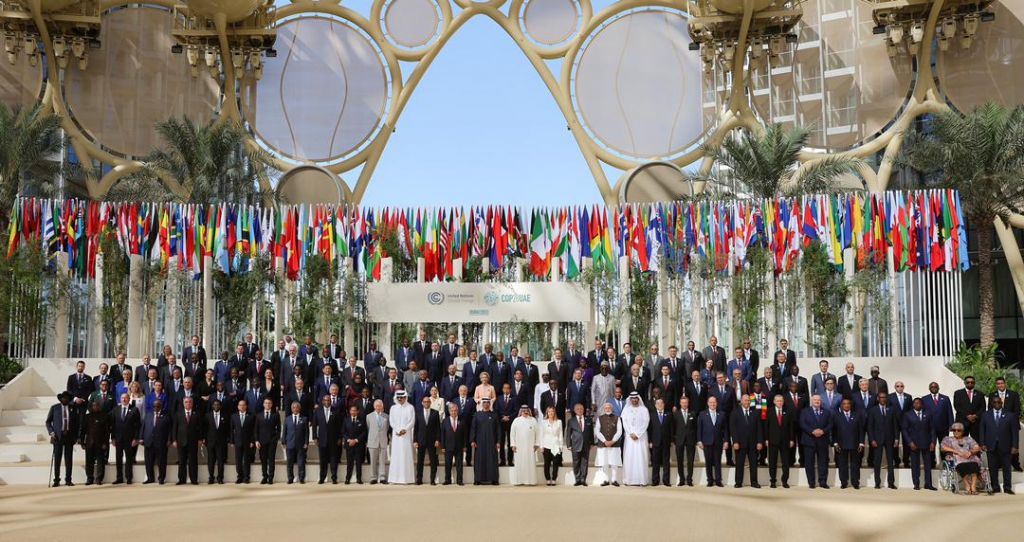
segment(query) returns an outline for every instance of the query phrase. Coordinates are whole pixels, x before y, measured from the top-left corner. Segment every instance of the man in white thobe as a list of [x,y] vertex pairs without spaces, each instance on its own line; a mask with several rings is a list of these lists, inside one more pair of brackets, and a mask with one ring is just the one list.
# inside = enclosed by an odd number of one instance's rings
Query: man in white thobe
[[622,429],[625,436],[623,447],[623,483],[627,485],[644,486],[648,485],[648,460],[649,448],[647,435],[650,415],[648,409],[642,404],[639,394],[635,391],[629,394],[629,403],[624,409],[621,416]]
[[511,423],[510,441],[515,463],[511,470],[511,484],[516,485],[536,485],[536,453],[538,449],[537,441],[538,425],[536,420],[532,415],[531,407],[525,404],[520,407],[519,416]]
[[610,484],[619,487],[618,472],[622,466],[622,450],[618,445],[623,433],[622,423],[619,417],[615,415],[612,403],[608,402],[603,404],[601,412],[597,419],[594,432],[597,451],[595,464],[602,469],[605,479],[601,485],[606,487]]
[[413,407],[407,400],[407,394],[403,389],[395,393],[396,404],[392,406],[389,415],[389,420],[392,430],[391,453],[391,461],[388,472],[388,483],[393,484],[411,484],[415,482],[415,476],[413,460],[413,430],[415,422],[415,411]]
[[600,373],[594,376],[591,383],[591,396],[595,420],[602,414],[601,406],[611,401],[613,397],[615,388],[615,379],[610,370],[609,361],[601,361]]

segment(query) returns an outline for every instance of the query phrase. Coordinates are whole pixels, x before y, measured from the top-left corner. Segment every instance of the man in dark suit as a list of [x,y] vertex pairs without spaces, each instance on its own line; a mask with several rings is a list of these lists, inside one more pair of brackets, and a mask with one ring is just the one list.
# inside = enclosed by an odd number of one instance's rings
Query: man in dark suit
[[[998,377],[995,382],[996,389],[992,393],[989,398],[989,409],[991,409],[991,400],[997,396],[1001,399],[1005,413],[1013,420],[1020,420],[1022,412],[1021,407],[1021,401],[1019,393],[1013,390],[1008,389],[1004,377]],[[1019,460],[1019,453],[1014,453],[1011,458],[1014,471],[1021,472],[1022,470]]]
[[501,393],[497,398],[494,409],[497,414],[499,422],[499,432],[498,436],[499,454],[499,466],[514,465],[514,458],[511,449],[511,441],[510,437],[511,425],[518,413],[519,401],[517,397],[512,394],[512,385],[507,382],[501,388]]
[[986,409],[984,394],[975,389],[975,378],[967,375],[964,379],[964,388],[956,391],[953,397],[953,404],[956,414],[955,421],[964,424],[964,431],[977,441],[980,437],[980,428],[979,421]]
[[745,395],[741,398],[739,407],[734,409],[730,417],[730,426],[729,431],[732,441],[736,465],[734,488],[742,487],[744,475],[743,471],[745,461],[749,461],[750,478],[750,487],[759,488],[757,477],[757,467],[759,453],[763,446],[763,438],[760,414],[750,411],[750,395]]
[[340,344],[338,344],[338,338],[337,334],[331,334],[328,344],[325,345],[322,352],[322,358],[333,361],[335,364],[340,365],[345,362],[346,358]]
[[689,376],[695,370],[699,371],[700,369],[704,368],[704,359],[701,353],[695,349],[695,341],[688,341],[687,344],[686,349],[680,356],[683,362],[682,373],[684,378]]
[[[566,389],[567,407],[574,410],[576,404],[583,404],[585,411],[589,412],[591,407],[590,401],[592,400],[590,387],[583,377],[583,369],[576,369],[573,373],[573,378]],[[559,416],[563,413],[559,411]]]
[[704,350],[702,354],[703,359],[706,360],[711,359],[713,363],[713,370],[717,372],[725,372],[727,369],[727,355],[725,349],[718,345],[718,338],[715,336],[711,336],[709,340],[709,345]]
[[871,447],[874,451],[873,462],[876,489],[881,488],[881,470],[882,455],[886,455],[886,460],[888,475],[888,487],[896,490],[895,479],[895,463],[893,453],[895,448],[899,447],[900,429],[898,414],[888,403],[888,393],[880,392],[877,398],[877,403],[868,413],[867,427],[868,437]]
[[800,411],[799,423],[801,432],[801,444],[804,449],[802,460],[809,486],[812,489],[819,485],[823,488],[827,489],[828,452],[830,436],[833,425],[833,415],[824,411],[821,406],[820,397],[815,396],[811,398],[811,406]]
[[548,382],[549,387],[548,391],[542,392],[540,404],[541,412],[546,412],[549,407],[554,407],[555,411],[559,418],[562,418],[567,408],[567,402],[565,394],[559,392],[557,381],[553,379]]
[[294,481],[295,466],[298,465],[298,478],[300,485],[305,483],[306,458],[308,446],[308,418],[302,411],[302,406],[298,401],[290,402],[290,414],[285,417],[282,430],[281,442],[285,449],[286,461],[287,483],[291,485]]
[[[659,482],[667,486],[671,486],[670,473],[670,450],[674,430],[672,413],[665,407],[666,403],[664,399],[657,399],[650,417],[648,432],[648,440],[651,451],[651,461],[652,469],[651,480],[652,486],[658,486]],[[667,366],[663,365],[662,369],[671,369]]]
[[342,441],[346,452],[347,460],[345,484],[350,484],[353,473],[355,472],[357,484],[362,484],[362,465],[364,461],[368,429],[365,418],[361,416],[361,410],[354,405],[349,408],[349,415],[342,421]]
[[[779,341],[780,347],[773,355],[773,359],[779,361],[784,361],[786,368],[797,365],[796,351],[789,349],[789,342],[786,338]],[[782,360],[778,357],[781,353],[783,356]]]
[[443,376],[447,373],[444,354],[440,351],[440,345],[434,343],[431,348],[425,359],[425,365],[416,367],[420,370],[426,370],[429,378],[432,383],[439,383]]
[[427,339],[427,335],[425,331],[420,331],[419,338],[413,345],[413,356],[418,362],[420,367],[424,366],[427,357],[432,350],[432,342]]
[[[831,379],[835,380],[836,376],[829,371],[829,362],[823,359],[819,361],[819,371],[815,373],[811,376],[811,386],[810,393],[822,396],[825,392],[825,382]],[[836,410],[838,410],[838,403],[836,406]],[[826,409],[828,410],[827,404]]]
[[1011,495],[1015,493],[1012,488],[1011,467],[1011,454],[1018,453],[1019,433],[1019,420],[1005,411],[1002,399],[997,396],[991,400],[991,409],[983,413],[980,418],[979,429],[981,438],[980,442],[982,450],[986,452],[992,483],[990,492],[995,493],[1000,492],[1000,472],[1003,480],[1002,491]]
[[800,375],[799,366],[795,365],[789,369],[789,373],[783,380],[783,385],[785,389],[789,389],[789,385],[792,383],[796,383],[800,392],[805,395],[810,396],[808,383],[807,379]]
[[460,346],[456,341],[456,336],[453,334],[449,334],[448,339],[441,352],[444,360],[444,365],[441,372],[437,375],[439,377],[446,373],[445,369],[454,362],[455,358],[458,357],[458,353]]
[[608,355],[603,342],[599,339],[595,339],[594,344],[594,349],[589,352],[586,357],[588,367],[596,369],[601,366],[601,363],[608,360]]
[[781,380],[783,380],[789,375],[791,367],[796,366],[795,355],[793,364],[787,364],[785,355],[780,352],[776,353],[775,362],[771,365],[774,371],[774,375]]
[[202,415],[195,406],[194,398],[188,397],[183,400],[182,408],[175,413],[172,429],[172,445],[178,450],[178,480],[177,485],[185,485],[187,476],[192,485],[198,484],[198,453],[199,443],[202,438],[203,423]]
[[141,435],[141,413],[134,407],[128,394],[123,394],[119,405],[112,411],[113,429],[111,438],[114,444],[116,457],[115,461],[116,469],[114,485],[125,483],[132,484],[133,470],[138,446]]
[[[652,383],[653,388],[661,390],[661,396],[665,401],[666,405],[674,405],[678,402],[679,390],[678,380],[669,363],[671,359],[667,359],[660,368],[659,375]],[[677,360],[677,365],[681,365],[681,361]]]
[[712,397],[716,398],[718,409],[726,415],[727,419],[726,423],[728,423],[728,417],[733,409],[735,398],[735,392],[732,387],[727,384],[725,375],[719,372],[716,376],[716,382],[709,391],[709,399]]
[[401,345],[395,352],[395,366],[401,371],[408,370],[409,362],[417,359],[417,355],[414,350],[410,345],[410,340],[404,337],[401,341]]
[[444,485],[450,485],[452,481],[452,471],[455,471],[457,485],[463,485],[463,457],[466,453],[468,425],[464,424],[460,417],[459,407],[457,403],[452,402],[447,404],[448,416],[441,424],[441,443],[445,456],[445,474]]
[[573,414],[566,423],[565,439],[565,445],[572,453],[573,472],[575,481],[574,486],[585,486],[588,473],[589,451],[594,438],[593,418],[587,415],[585,406],[581,403],[576,403],[573,407]]
[[570,375],[575,369],[579,367],[582,360],[586,359],[584,353],[579,349],[575,340],[569,340],[566,348],[563,353],[563,359],[569,366],[569,371]]
[[193,353],[191,357],[183,359],[184,367],[184,371],[183,375],[186,377],[190,377],[195,381],[199,381],[203,380],[207,369],[206,362],[202,360],[198,353]]
[[430,485],[436,485],[436,479],[438,463],[438,450],[440,446],[440,420],[437,411],[431,408],[431,401],[429,397],[424,397],[421,401],[421,408],[416,409],[413,436],[413,446],[416,450],[416,485],[422,485],[425,455],[430,457]]
[[718,410],[718,399],[713,395],[708,397],[706,409],[699,414],[697,425],[697,446],[704,451],[705,465],[707,476],[707,486],[723,487],[721,475],[721,458],[722,452],[728,445],[728,427],[729,423],[727,415]]
[[73,486],[72,477],[73,458],[74,446],[78,440],[80,431],[79,417],[78,410],[70,404],[73,397],[72,392],[64,391],[57,395],[58,403],[50,407],[46,420],[46,426],[53,449],[54,480],[53,487],[60,486],[60,474],[62,459],[65,467],[64,480],[66,485]]
[[[303,343],[299,348],[298,354],[300,358],[306,359],[307,363],[310,362],[311,358],[321,358],[319,349],[313,341],[312,335],[305,335]],[[375,346],[375,343],[371,342],[371,345]]]
[[528,353],[516,367],[519,370],[523,373],[523,380],[529,387],[532,392],[540,382],[540,373],[538,368],[533,363],[531,356]]
[[762,393],[770,400],[777,394],[783,393],[782,384],[782,379],[776,375],[774,367],[769,366],[764,368],[762,377],[756,380],[756,382],[760,383]]
[[525,379],[525,375],[521,369],[517,369],[513,374],[513,379],[510,386],[512,396],[516,398],[518,406],[526,405],[531,407],[531,413],[534,396],[534,388]]
[[243,399],[237,403],[238,412],[231,417],[231,442],[235,448],[236,484],[249,483],[251,466],[253,458],[256,418],[259,414],[249,413],[248,402]]
[[93,402],[89,406],[82,422],[81,444],[85,452],[85,469],[87,477],[86,485],[98,484],[102,486],[111,437],[111,417],[103,411],[99,403]]
[[[923,409],[923,399],[917,398],[912,401],[912,408],[901,416],[901,426],[904,446],[903,455],[911,460],[912,478],[915,491],[920,489],[920,472],[923,464],[924,469],[925,489],[932,490],[936,489],[932,484],[932,473],[935,442],[932,432],[931,421],[927,413]],[[898,390],[901,383],[897,383]]]
[[318,447],[320,468],[319,483],[324,485],[329,466],[332,483],[337,484],[337,471],[341,441],[341,417],[332,409],[330,397],[324,396],[321,401],[322,406],[316,409],[313,416],[312,438]]
[[[362,382],[367,382],[367,375],[365,369],[358,366],[358,359],[354,356],[350,356],[340,372],[341,384],[346,387],[350,387],[355,381],[355,377],[358,375],[362,377]],[[343,363],[345,360],[339,360],[339,363]]]
[[[851,361],[845,364],[845,373],[837,378],[837,391],[845,397],[850,398],[859,388],[859,384],[862,378],[861,376],[855,373],[855,366]],[[854,407],[856,410],[856,403]]]
[[691,408],[691,402],[688,396],[684,395],[679,398],[679,407],[673,414],[673,435],[679,479],[678,485],[693,486],[692,478],[697,438],[697,420],[699,412]]
[[205,366],[208,362],[206,350],[200,343],[200,339],[198,335],[193,335],[191,338],[191,344],[185,347],[182,354],[182,360],[192,360],[194,354],[198,354],[200,363]]
[[158,376],[159,370],[155,364],[150,363],[150,355],[143,355],[141,364],[135,367],[134,377],[134,381],[142,383],[146,382],[148,379],[150,369],[156,369]]
[[624,395],[628,395],[634,392],[638,393],[641,397],[647,397],[650,383],[642,374],[639,366],[633,364],[629,369],[629,374],[621,380],[621,385]]
[[748,338],[744,340],[742,346],[744,358],[751,367],[751,373],[755,379],[760,367],[759,356],[759,352],[752,347],[752,340]]
[[457,396],[459,387],[463,384],[463,380],[461,376],[458,375],[458,368],[454,363],[447,368],[447,375],[440,381],[439,394],[446,402]]
[[208,484],[224,484],[224,470],[227,457],[228,443],[231,436],[231,421],[222,402],[216,399],[211,399],[210,410],[204,418],[205,427],[203,432],[207,454]]
[[690,377],[686,383],[684,389],[684,395],[689,398],[689,405],[695,416],[706,408],[706,403],[708,396],[708,387],[701,381],[699,369],[690,372]]
[[942,439],[948,435],[951,427],[955,420],[952,406],[952,402],[948,396],[941,394],[939,384],[932,381],[929,385],[929,394],[922,397],[923,403],[923,408],[929,415],[932,421],[933,438],[937,442],[941,443]]
[[513,366],[505,360],[503,352],[498,352],[495,356],[495,361],[488,366],[488,371],[491,379],[490,383],[495,387],[495,390],[501,390],[504,383],[511,382],[512,378]]
[[72,395],[71,404],[76,408],[79,418],[84,415],[84,411],[90,395],[95,389],[94,379],[85,373],[85,362],[80,360],[76,364],[76,372],[69,376],[67,379],[66,391]]
[[264,398],[262,413],[257,416],[255,424],[254,437],[255,446],[259,453],[261,466],[261,484],[273,484],[273,479],[275,472],[276,451],[281,431],[281,425],[280,418],[274,407],[273,402],[270,398]]
[[153,411],[146,414],[142,427],[142,441],[144,448],[144,458],[146,477],[144,484],[148,484],[158,482],[162,485],[165,481],[166,475],[168,445],[171,443],[172,423],[171,417],[164,412],[161,400],[156,400],[153,404]]
[[768,463],[771,488],[776,488],[778,467],[781,459],[782,469],[781,481],[784,488],[789,488],[788,482],[792,460],[792,451],[796,445],[796,416],[793,410],[786,410],[785,405],[785,398],[781,395],[774,395],[771,400],[773,405],[769,410],[765,424],[764,443],[768,450]]
[[839,411],[833,413],[834,419],[832,434],[832,441],[835,448],[835,458],[841,488],[845,489],[850,484],[857,490],[860,486],[861,457],[864,447],[864,440],[866,421],[866,416],[853,411],[851,399],[841,399]]
[[265,376],[266,370],[271,369],[273,373],[273,368],[271,364],[268,360],[263,359],[263,352],[258,348],[251,354],[247,354],[248,358],[246,368],[246,375],[249,380],[258,380],[262,384],[265,380]]
[[[799,386],[797,382],[788,379],[787,383],[788,389],[784,396],[784,405],[785,409],[793,414],[795,425],[795,436],[800,437],[799,430],[800,417],[802,410],[809,406],[810,400],[807,395],[799,391]],[[799,441],[796,447],[790,451],[790,463],[795,465],[798,454],[802,466],[804,459],[804,448]],[[797,438],[798,441],[802,439]]]
[[[912,410],[913,397],[909,394],[905,392],[905,384],[901,381],[894,382],[894,393],[890,394],[888,399],[889,403],[896,411],[902,428],[902,420],[904,415]],[[902,460],[903,468],[910,468],[910,450],[905,432],[901,433],[902,450],[896,450],[895,459],[896,465],[899,466]]]
[[334,373],[333,367],[330,365],[324,365],[314,381],[314,397],[319,399],[330,393],[331,386],[335,385],[339,385],[339,381]]
[[311,418],[313,409],[319,402],[313,393],[306,388],[306,383],[302,380],[296,381],[294,389],[288,391],[282,404],[287,405],[294,403],[298,403],[300,408],[300,413],[306,418],[308,423]]
[[571,371],[570,364],[564,359],[561,349],[555,349],[553,355],[553,360],[548,363],[547,370],[550,380],[557,380],[560,392],[564,392],[570,379]]

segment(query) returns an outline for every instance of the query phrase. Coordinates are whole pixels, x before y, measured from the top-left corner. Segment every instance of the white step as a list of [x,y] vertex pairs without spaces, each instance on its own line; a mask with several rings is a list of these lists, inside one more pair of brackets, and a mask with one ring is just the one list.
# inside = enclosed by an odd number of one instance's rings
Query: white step
[[7,463],[18,463],[34,461],[43,462],[48,462],[53,450],[52,446],[49,442],[45,442],[21,444],[0,444],[0,465]]
[[36,410],[46,412],[48,412],[50,406],[57,403],[55,397],[47,396],[26,396],[24,397],[20,397],[16,402],[14,410]]
[[0,414],[0,427],[25,426],[35,426],[45,431],[44,427],[46,418],[48,413],[46,410],[32,409],[34,410],[7,410]]
[[0,444],[8,443],[13,444],[27,444],[39,442],[45,442],[47,439],[47,432],[44,426],[33,426],[21,425],[23,426],[0,427]]

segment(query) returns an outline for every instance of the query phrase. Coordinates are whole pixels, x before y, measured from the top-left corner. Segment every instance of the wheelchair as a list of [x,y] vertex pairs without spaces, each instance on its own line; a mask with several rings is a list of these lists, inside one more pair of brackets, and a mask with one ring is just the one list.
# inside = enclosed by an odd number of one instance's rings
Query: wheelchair
[[[955,462],[952,455],[946,455],[943,459],[939,482],[942,489],[957,494],[963,493],[964,489],[961,476],[955,469]],[[989,470],[983,458],[980,467],[979,480],[977,484],[977,490],[980,492],[987,492],[990,487],[990,481]]]

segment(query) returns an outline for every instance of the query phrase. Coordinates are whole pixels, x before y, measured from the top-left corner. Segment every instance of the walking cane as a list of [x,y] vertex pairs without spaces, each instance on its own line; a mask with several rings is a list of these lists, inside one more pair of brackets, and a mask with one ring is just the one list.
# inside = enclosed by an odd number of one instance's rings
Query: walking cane
[[52,483],[52,479],[50,479],[50,473],[52,473],[54,468],[54,458],[55,452],[51,454],[51,459],[49,469],[47,472],[47,478],[48,488],[53,487]]

